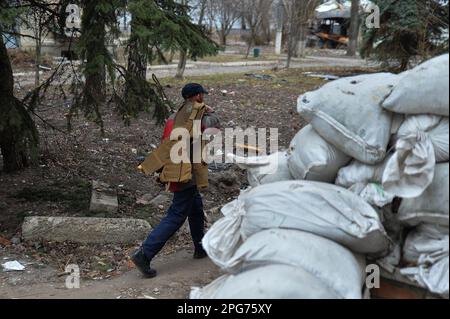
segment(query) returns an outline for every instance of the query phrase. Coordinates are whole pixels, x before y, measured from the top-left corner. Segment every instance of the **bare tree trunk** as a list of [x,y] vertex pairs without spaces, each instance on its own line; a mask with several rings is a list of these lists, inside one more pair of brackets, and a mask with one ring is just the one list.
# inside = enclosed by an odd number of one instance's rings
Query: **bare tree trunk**
[[198,25],[202,25],[203,23],[204,18],[205,16],[207,0],[202,0],[201,2],[199,18],[198,23]]
[[282,0],[279,0],[277,6],[276,12],[277,22],[277,26],[275,44],[275,54],[280,55],[282,51],[283,37],[283,25],[284,15],[283,4]]
[[297,52],[298,57],[302,58],[306,56],[307,34],[308,36],[308,25],[306,24],[300,24],[299,26],[299,30],[298,35],[299,33],[299,39],[298,43]]
[[39,74],[40,69],[39,67],[41,63],[42,38],[42,14],[43,13],[38,10],[36,11],[35,11],[32,17],[33,19],[34,26],[35,46],[35,87],[38,87],[40,84],[40,72]]
[[0,150],[3,157],[3,170],[9,172],[16,171],[30,165],[33,160],[36,156],[38,143],[38,134],[34,123],[31,117],[21,102],[15,97],[13,92],[14,86],[12,69],[5,45],[2,36],[0,36]]
[[287,57],[286,68],[290,68],[293,52],[293,43],[294,41],[291,36],[289,36],[288,43]]
[[291,62],[295,47],[295,24],[296,20],[294,11],[290,13],[289,33],[288,38],[287,59],[286,68],[290,68]]
[[180,52],[180,58],[177,69],[177,73],[175,77],[175,78],[182,79],[184,74],[187,61],[187,52],[184,50]]
[[[180,50],[180,55],[179,62],[177,68],[177,72],[175,78],[182,79],[183,79],[186,66],[188,57],[187,52],[186,50],[182,50],[181,52]],[[206,0],[202,0],[201,3],[200,13],[198,23],[199,26],[201,26],[203,22],[205,16],[206,4]]]
[[171,50],[169,54],[169,56],[167,60],[168,63],[172,63],[175,55],[175,51],[173,50]]
[[220,43],[222,46],[226,46],[227,42],[227,38],[226,31],[223,29],[222,28],[219,32]]
[[40,84],[40,73],[41,55],[42,43],[40,37],[37,37],[35,40],[35,83],[35,87],[38,87]]
[[249,40],[249,41],[246,54],[246,59],[248,59],[252,45],[253,45],[253,34],[252,34]]
[[352,0],[351,14],[351,18],[349,40],[347,52],[347,56],[356,56],[358,38],[359,32],[360,21],[359,16],[359,8],[360,0]]
[[247,27],[246,22],[244,17],[241,17],[241,29],[243,30],[247,30]]

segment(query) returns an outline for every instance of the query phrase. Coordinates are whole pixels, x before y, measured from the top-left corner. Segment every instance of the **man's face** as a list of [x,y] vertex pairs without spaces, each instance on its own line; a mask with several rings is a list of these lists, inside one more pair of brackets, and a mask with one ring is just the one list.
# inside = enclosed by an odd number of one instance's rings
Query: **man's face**
[[204,95],[205,94],[201,93],[193,97],[194,101],[198,103],[203,103],[204,99]]

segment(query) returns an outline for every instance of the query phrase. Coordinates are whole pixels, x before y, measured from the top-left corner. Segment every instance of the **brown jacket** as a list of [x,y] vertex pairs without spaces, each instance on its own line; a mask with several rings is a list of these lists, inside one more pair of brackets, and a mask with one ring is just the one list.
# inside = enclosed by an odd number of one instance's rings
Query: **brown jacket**
[[[189,182],[194,177],[197,187],[204,188],[208,186],[208,165],[202,161],[201,163],[191,163],[191,161],[183,161],[180,163],[173,163],[170,157],[170,152],[173,146],[177,144],[178,140],[165,139],[158,148],[149,155],[141,165],[145,174],[150,175],[162,169],[160,176],[161,182],[174,183],[182,183]],[[203,104],[186,101],[178,111],[175,117],[174,129],[179,128],[184,128],[189,131],[191,138],[193,138],[193,128],[194,120],[201,121],[206,110],[206,106]],[[195,137],[200,138],[202,151],[205,145],[200,136]]]

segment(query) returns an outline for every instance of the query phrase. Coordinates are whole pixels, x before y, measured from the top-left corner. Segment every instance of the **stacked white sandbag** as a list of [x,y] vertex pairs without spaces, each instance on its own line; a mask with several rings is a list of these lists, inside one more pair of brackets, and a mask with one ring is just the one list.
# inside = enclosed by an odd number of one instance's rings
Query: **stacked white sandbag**
[[394,272],[398,267],[404,276],[432,292],[448,298],[449,292],[448,286],[449,146],[449,74],[449,59],[447,54],[426,62],[402,74],[379,73],[339,79],[298,97],[297,111],[310,123],[295,135],[288,151],[257,158],[233,158],[241,168],[247,169],[249,184],[254,187],[242,192],[240,197],[221,208],[225,217],[214,224],[203,239],[203,244],[211,260],[228,273],[204,288],[193,288],[190,298],[361,298],[365,262],[364,257],[374,260],[388,271]]
[[395,151],[393,155],[386,164],[382,178],[382,184],[385,191],[398,197],[405,198],[413,198],[421,195],[433,180],[436,163],[449,162],[449,121],[447,117],[443,117],[432,115],[416,115],[407,117],[395,136]]
[[388,231],[395,243],[395,250],[380,263],[390,267],[396,264],[390,261],[395,260],[397,266],[401,264],[398,257],[398,247],[403,249],[403,262],[412,262],[407,253],[412,244],[422,249],[422,261],[416,260],[416,266],[400,270],[407,277],[433,292],[448,297],[448,249],[444,252],[445,258],[441,259],[427,258],[432,254],[442,255],[429,247],[441,241],[436,241],[432,244],[422,241],[432,229],[444,229],[447,235],[444,239],[448,240],[449,191],[448,182],[449,141],[448,96],[448,54],[428,61],[411,70],[401,74],[399,83],[383,103],[383,108],[396,112],[394,123],[391,128],[392,138],[392,153],[379,165],[369,165],[355,161],[338,172],[336,184],[346,187],[363,197],[368,202],[385,210],[395,197],[401,198],[401,203],[395,218],[397,223],[411,230],[405,243],[395,240],[403,236],[394,236]]
[[309,272],[301,268],[280,264],[272,264],[250,270],[234,275],[230,274],[222,276],[210,284],[203,288],[193,287],[189,298],[194,299],[339,299],[339,296],[335,294],[319,279]]
[[295,136],[290,145],[290,156],[288,159],[288,166],[292,175],[295,179],[304,180],[318,181],[331,183],[335,180],[337,173],[341,167],[345,166],[352,158],[342,152],[334,146],[328,143],[318,134],[314,130],[311,125],[307,125]]
[[432,292],[447,298],[449,297],[449,231],[448,226],[441,226],[430,224],[422,224],[410,232],[405,242],[403,250],[403,258],[409,265],[399,271],[404,275],[423,286],[428,288]]
[[[213,262],[230,274],[202,289],[196,288],[192,290],[191,298],[272,298],[274,291],[278,293],[277,298],[362,298],[363,285],[365,276],[365,254],[372,256],[382,256],[389,252],[391,242],[387,235],[375,210],[361,198],[346,189],[331,184],[307,181],[287,181],[263,185],[242,192],[239,198],[223,207],[221,212],[226,216],[213,225],[203,239],[203,246]],[[262,285],[254,280],[265,276],[266,282]],[[272,274],[273,270],[289,272],[285,274]],[[272,285],[278,286],[272,291],[266,290]],[[312,292],[312,284],[318,291]]]
[[360,197],[345,189],[331,184],[305,181],[289,181],[263,185],[244,192],[237,199],[223,207],[222,213],[226,216],[214,224],[203,240],[203,245],[209,256],[217,265],[223,267],[234,254],[241,243],[251,236],[263,230],[277,228],[295,229],[309,232],[334,241],[349,248],[354,252],[378,256],[386,254],[389,249],[390,241],[383,227],[376,211]]
[[326,141],[332,144],[346,154],[367,164],[375,164],[383,161],[390,138],[390,132],[392,124],[392,113],[385,110],[380,106],[383,100],[387,97],[398,82],[399,76],[388,73],[379,73],[374,74],[343,78],[332,82],[315,91],[306,93],[298,98],[298,111]]
[[449,163],[436,164],[434,178],[430,186],[419,197],[403,200],[400,206],[398,214],[398,219],[403,223],[410,226],[416,226],[422,223],[425,223],[449,227]]
[[288,167],[288,162],[289,154],[286,152],[278,152],[270,155],[254,157],[243,157],[232,154],[227,155],[228,159],[235,163],[239,168],[247,170],[247,179],[250,186],[254,187],[260,185],[282,181],[292,180],[293,178]]
[[354,159],[351,164],[340,169],[334,184],[344,187],[357,194],[370,204],[376,207],[383,207],[393,202],[395,196],[385,191],[381,183],[384,170],[388,160],[376,165],[365,164]]
[[[268,272],[274,269],[265,267],[276,265],[283,265],[301,269],[321,283],[320,287],[324,296],[330,295],[334,298],[361,299],[365,276],[365,258],[361,255],[356,255],[339,244],[311,233],[288,229],[270,229],[257,233],[246,240],[229,260],[223,265],[223,269],[229,273],[220,282],[236,280],[230,278],[242,278],[245,285],[249,285],[243,295],[241,290],[232,292],[234,297],[245,298],[251,297],[245,293],[255,290],[252,283],[248,278],[252,276],[247,273],[255,269],[263,268],[257,272],[266,273],[266,280],[274,277]],[[226,286],[215,283],[196,291],[197,296],[205,299],[229,293]],[[310,287],[305,284],[304,277],[300,283],[286,283],[290,285],[297,285],[297,291],[292,291],[293,295],[283,295],[287,298],[296,298],[300,291],[303,297],[313,298],[317,297],[317,292],[312,292]],[[274,282],[275,285],[281,285],[281,282]],[[278,272],[284,269],[277,269]],[[276,276],[276,280],[281,279]]]
[[411,70],[403,73],[398,84],[382,105],[387,110],[398,113],[407,114],[434,114],[449,117],[449,53],[444,55],[431,59]]

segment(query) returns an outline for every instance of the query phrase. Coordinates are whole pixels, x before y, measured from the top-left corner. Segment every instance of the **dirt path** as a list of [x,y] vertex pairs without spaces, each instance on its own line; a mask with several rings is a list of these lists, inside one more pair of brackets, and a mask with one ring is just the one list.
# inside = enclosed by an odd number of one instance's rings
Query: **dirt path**
[[0,273],[0,298],[51,299],[137,299],[159,299],[174,298],[181,299],[188,298],[191,286],[202,286],[209,283],[221,275],[220,271],[209,259],[197,260],[192,259],[192,251],[182,250],[168,256],[157,258],[153,266],[158,270],[158,277],[151,279],[144,279],[136,269],[132,270],[112,279],[97,281],[80,281],[80,289],[66,289],[65,284],[65,277],[58,277],[57,272],[49,268],[33,269],[23,273]]

